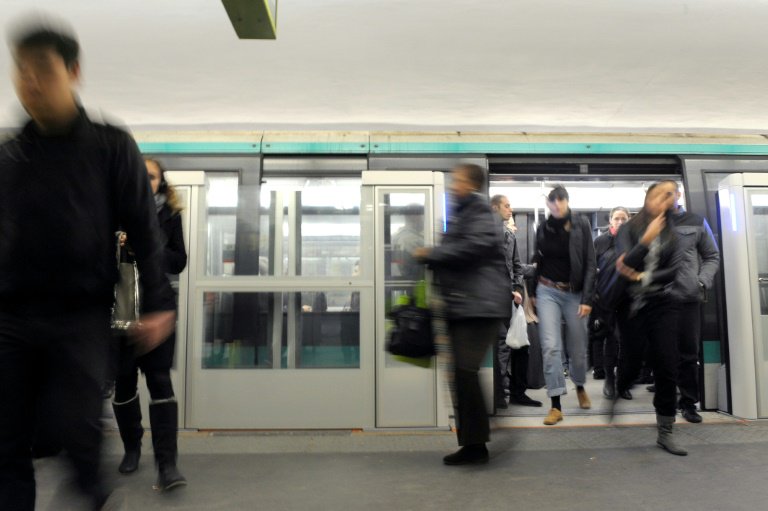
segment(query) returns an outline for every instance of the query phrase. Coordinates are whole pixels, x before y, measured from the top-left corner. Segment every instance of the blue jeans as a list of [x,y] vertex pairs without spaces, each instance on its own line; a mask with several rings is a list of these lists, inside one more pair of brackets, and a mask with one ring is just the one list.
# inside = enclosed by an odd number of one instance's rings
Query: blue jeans
[[587,325],[588,317],[579,318],[578,314],[581,298],[581,294],[565,291],[539,284],[536,291],[536,307],[539,320],[539,329],[547,393],[549,397],[559,396],[567,393],[563,368],[563,354],[562,321],[566,323],[566,342],[569,364],[569,373],[574,385],[581,386],[585,385],[587,364],[586,349],[588,334]]

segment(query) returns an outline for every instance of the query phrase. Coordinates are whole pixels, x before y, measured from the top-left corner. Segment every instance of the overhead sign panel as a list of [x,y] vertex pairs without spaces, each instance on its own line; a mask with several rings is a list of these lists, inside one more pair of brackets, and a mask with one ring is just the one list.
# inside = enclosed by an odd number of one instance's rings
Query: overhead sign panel
[[221,0],[237,34],[240,39],[276,39],[277,4],[277,0]]

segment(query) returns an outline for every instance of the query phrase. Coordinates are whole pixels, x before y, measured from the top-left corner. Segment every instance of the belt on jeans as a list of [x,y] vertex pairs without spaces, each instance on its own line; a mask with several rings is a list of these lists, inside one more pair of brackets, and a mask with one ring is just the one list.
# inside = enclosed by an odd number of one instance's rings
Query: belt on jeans
[[539,276],[539,282],[544,285],[548,287],[554,288],[563,291],[571,291],[571,284],[563,282],[556,282],[546,278],[542,276]]

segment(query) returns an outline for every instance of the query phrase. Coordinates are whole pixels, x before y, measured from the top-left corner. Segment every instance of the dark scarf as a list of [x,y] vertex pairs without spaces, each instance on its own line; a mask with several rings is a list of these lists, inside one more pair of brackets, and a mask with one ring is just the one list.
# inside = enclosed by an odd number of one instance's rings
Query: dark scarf
[[165,194],[157,193],[154,196],[155,204],[157,213],[159,213],[167,202],[167,197]]

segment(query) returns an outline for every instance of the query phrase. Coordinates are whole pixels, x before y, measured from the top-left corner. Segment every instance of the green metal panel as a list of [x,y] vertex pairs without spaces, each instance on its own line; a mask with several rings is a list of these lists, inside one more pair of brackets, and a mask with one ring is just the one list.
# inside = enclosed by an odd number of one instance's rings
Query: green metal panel
[[611,143],[512,143],[452,142],[375,142],[371,148],[371,153],[386,153],[390,154],[405,153],[411,154],[418,153],[430,154],[439,153],[508,154],[668,154],[768,155],[768,145],[752,144],[675,144]]
[[222,0],[223,4],[237,35],[241,39],[276,39],[277,0]]
[[705,364],[721,364],[720,340],[704,340],[703,343],[703,360]]
[[370,144],[366,141],[358,142],[264,142],[262,148],[264,154],[368,154],[370,151]]
[[261,152],[261,144],[258,142],[207,142],[203,143],[199,142],[139,142],[138,145],[142,153],[166,153],[189,154],[230,154],[241,153],[252,154]]

